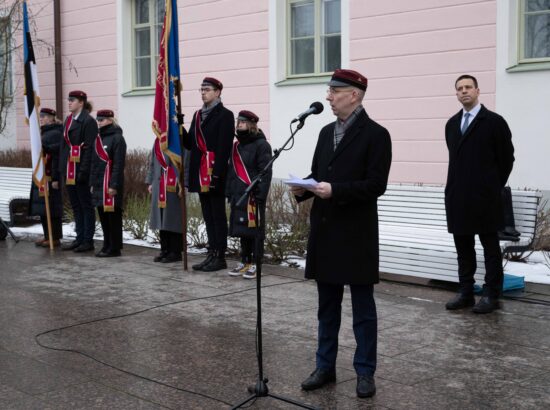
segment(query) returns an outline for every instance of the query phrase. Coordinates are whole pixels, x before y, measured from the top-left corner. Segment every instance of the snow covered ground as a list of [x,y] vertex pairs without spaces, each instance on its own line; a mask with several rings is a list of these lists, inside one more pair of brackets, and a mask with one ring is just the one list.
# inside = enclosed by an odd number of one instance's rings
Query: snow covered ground
[[[544,284],[550,284],[550,254],[544,255],[543,252],[533,252],[528,258],[527,262],[507,262],[504,269],[505,273],[524,277],[525,282]],[[123,233],[124,243],[140,246],[155,248],[160,248],[159,244],[155,242],[153,233],[150,234],[148,240],[135,240],[127,231]],[[39,223],[26,227],[14,227],[10,229],[17,235],[35,237],[42,236],[42,227]],[[65,240],[74,236],[74,224],[63,224],[63,231]],[[305,268],[305,259],[296,257],[290,259],[286,265],[290,265],[301,268]],[[206,251],[202,249],[189,248],[189,254],[203,253]],[[95,239],[102,240],[101,229],[96,232]]]

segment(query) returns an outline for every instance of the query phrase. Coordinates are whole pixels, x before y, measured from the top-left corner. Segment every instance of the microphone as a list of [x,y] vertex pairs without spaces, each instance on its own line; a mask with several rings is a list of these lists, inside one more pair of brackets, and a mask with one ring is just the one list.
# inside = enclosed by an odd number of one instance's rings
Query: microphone
[[299,115],[290,122],[294,123],[298,121],[303,122],[309,115],[314,114],[316,115],[320,113],[324,110],[324,107],[322,103],[318,102],[315,102],[311,104],[309,109]]

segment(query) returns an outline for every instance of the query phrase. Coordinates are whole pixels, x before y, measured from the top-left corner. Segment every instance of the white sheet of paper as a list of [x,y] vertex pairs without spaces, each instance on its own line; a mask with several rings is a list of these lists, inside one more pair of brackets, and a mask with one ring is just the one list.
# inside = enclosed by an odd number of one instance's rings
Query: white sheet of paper
[[289,173],[289,178],[290,179],[282,181],[286,184],[290,186],[301,187],[306,189],[315,187],[318,183],[319,182],[312,178],[307,179],[303,179],[294,175],[290,174]]

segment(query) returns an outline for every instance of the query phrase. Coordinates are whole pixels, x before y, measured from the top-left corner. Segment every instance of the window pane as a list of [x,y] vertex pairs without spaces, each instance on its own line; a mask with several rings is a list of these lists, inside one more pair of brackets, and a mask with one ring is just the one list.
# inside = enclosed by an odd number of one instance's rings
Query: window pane
[[545,58],[550,57],[550,13],[546,13],[544,14],[530,15],[526,16],[526,26],[524,50],[524,58]]
[[323,15],[324,28],[323,33],[325,34],[332,34],[341,32],[341,27],[340,0],[324,0]]
[[146,87],[151,86],[151,62],[150,58],[140,58],[136,60],[136,87]]
[[302,39],[298,40],[291,40],[291,53],[292,63],[291,74],[299,74],[314,73],[314,39]]
[[530,12],[533,11],[550,10],[550,0],[526,0],[526,11]]
[[291,6],[291,38],[313,36],[314,34],[314,2],[312,0],[298,3],[293,3]]
[[148,23],[149,21],[149,0],[135,0],[135,24],[139,24]]
[[165,8],[165,1],[163,0],[155,0],[156,2],[156,22],[162,25],[164,20]]
[[151,55],[150,50],[150,30],[147,28],[143,29],[139,29],[135,30],[135,57],[149,56]]
[[331,36],[322,38],[321,53],[321,72],[331,72],[336,69],[340,68],[341,62],[341,36]]

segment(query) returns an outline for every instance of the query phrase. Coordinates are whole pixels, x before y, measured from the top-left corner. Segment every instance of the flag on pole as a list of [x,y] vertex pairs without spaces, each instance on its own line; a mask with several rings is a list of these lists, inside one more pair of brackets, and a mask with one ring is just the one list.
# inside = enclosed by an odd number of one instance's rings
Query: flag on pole
[[177,118],[175,88],[175,81],[180,79],[177,0],[166,0],[165,9],[165,16],[160,40],[159,57],[152,128],[159,141],[162,152],[168,156],[177,169],[181,168],[182,154],[182,149],[179,134],[179,129]]
[[24,91],[25,103],[24,102],[26,121],[29,126],[33,174],[33,182],[37,185],[41,191],[45,185],[45,178],[40,127],[39,120],[40,104],[39,89],[35,58],[30,33],[27,9],[27,1],[24,0],[22,4],[23,8],[23,21],[24,31],[23,35],[24,57],[24,77],[25,87]]

